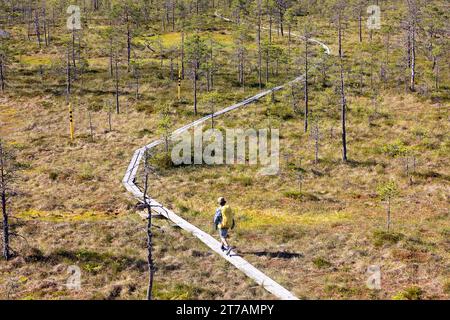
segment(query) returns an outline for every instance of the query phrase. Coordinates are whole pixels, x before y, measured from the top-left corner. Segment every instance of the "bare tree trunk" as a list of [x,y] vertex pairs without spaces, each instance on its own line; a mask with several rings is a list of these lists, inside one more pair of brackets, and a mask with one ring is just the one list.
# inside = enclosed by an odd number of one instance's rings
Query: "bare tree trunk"
[[416,56],[416,34],[415,25],[412,26],[411,37],[411,72],[410,85],[410,89],[411,91],[415,91],[415,76]]
[[269,43],[272,43],[272,16],[269,12]]
[[407,64],[408,68],[411,68],[411,39],[410,26],[408,26],[407,39],[406,38],[407,54]]
[[109,66],[110,77],[113,77],[113,41],[112,26],[112,22],[110,19],[110,26],[111,30],[110,41],[109,46],[110,44],[110,68]]
[[434,67],[435,75],[435,90],[439,90],[439,63],[438,65],[439,61],[436,57],[435,68]]
[[90,131],[91,141],[94,142],[94,135],[93,131],[92,118],[91,112],[88,113],[89,117],[89,125]]
[[39,47],[40,49],[41,45],[41,38],[39,22],[39,12],[37,8],[35,11],[35,30]]
[[258,49],[258,75],[259,89],[262,89],[262,60],[261,41],[261,0],[258,0],[258,31],[257,35]]
[[346,112],[347,106],[345,94],[344,77],[343,55],[342,54],[342,33],[341,16],[339,16],[338,26],[339,44],[339,49],[340,71],[340,83],[341,105],[341,115],[342,137],[342,158],[345,163],[348,160],[347,155],[347,146],[346,123]]
[[339,57],[341,57],[343,56],[342,47],[342,30],[341,21],[341,17],[339,17],[339,20],[338,25],[339,23],[338,30],[338,53]]
[[47,27],[46,14],[46,10],[44,6],[43,11],[43,21],[44,37],[45,45],[47,46],[49,45],[49,41],[47,31]]
[[6,260],[9,260],[10,258],[9,236],[9,226],[8,215],[6,209],[6,196],[5,192],[2,192],[2,197],[1,195],[2,200],[2,204],[3,224],[3,255]]
[[417,28],[419,17],[419,13],[420,7],[416,0],[407,0],[408,10],[408,36],[409,44],[408,48],[410,49],[410,65],[409,63],[410,71],[410,84],[409,88],[411,91],[415,91],[416,63],[416,44]]
[[197,62],[195,62],[194,65],[194,114],[197,115],[197,76],[198,78],[197,69]]
[[270,64],[270,55],[269,48],[267,48],[266,55],[266,85],[269,81]]
[[31,39],[30,34],[31,36],[31,32],[33,21],[33,15],[31,5],[30,3],[29,10],[27,25],[27,38],[29,42]]
[[287,72],[289,73],[291,70],[291,25],[289,22],[288,27],[288,55]]
[[211,38],[210,43],[210,64],[209,73],[209,77],[208,84],[209,82],[208,89],[209,89],[213,90],[214,86],[214,63],[213,46],[213,42]]
[[359,11],[358,25],[359,27],[359,42],[361,43],[363,42],[362,33],[362,9],[360,6]]
[[147,224],[147,248],[148,252],[147,257],[147,261],[149,272],[149,278],[147,292],[147,300],[152,300],[152,291],[154,279],[154,265],[152,253],[153,245],[152,241],[153,235],[151,229],[152,225],[151,206],[149,203],[147,206],[148,213]]
[[147,300],[152,300],[152,293],[154,278],[154,273],[155,269],[152,252],[153,246],[152,222],[151,207],[151,201],[150,204],[147,198],[149,180],[148,163],[148,156],[149,155],[145,154],[145,171],[146,169],[145,176],[144,186],[143,199],[144,203],[147,209],[147,226],[146,230],[147,236],[147,262],[149,275],[147,291],[147,297],[146,295]]
[[3,246],[2,253],[5,259],[9,260],[10,256],[9,237],[9,225],[7,209],[6,204],[6,174],[5,170],[6,164],[6,156],[2,145],[0,142],[0,171],[1,203],[2,207],[3,225]]
[[112,130],[112,101],[110,101],[109,104],[108,114],[108,118],[109,132],[113,131]]
[[119,80],[118,61],[118,52],[116,52],[115,59],[115,93],[116,99],[116,113],[118,114],[120,113],[119,94]]
[[2,93],[5,91],[5,83],[4,66],[5,64],[3,56],[0,55],[0,86]]
[[341,62],[340,70],[341,94],[341,114],[342,136],[342,158],[345,163],[348,160],[347,155],[347,147],[346,126],[346,101],[344,85],[344,80],[343,69],[342,60]]
[[127,33],[127,59],[128,71],[130,70],[131,52],[131,33],[129,21],[129,14],[127,10],[126,15]]
[[76,61],[75,48],[75,30],[73,30],[72,33],[72,59],[73,73],[73,77],[76,81],[77,77]]
[[66,90],[67,96],[69,96],[71,92],[71,72],[70,61],[70,57],[69,48],[67,48],[67,53],[66,70]]
[[315,164],[317,165],[319,161],[319,139],[320,135],[318,123],[315,123],[314,128],[314,132],[315,150]]
[[182,78],[184,81],[185,73],[184,56],[184,29],[181,34],[182,35],[181,52],[181,72]]
[[284,15],[282,11],[282,10],[281,6],[279,9],[279,13],[280,25],[281,36],[284,37]]
[[391,200],[389,196],[388,200],[387,211],[387,229],[388,233],[390,231],[391,219]]
[[309,79],[308,74],[309,69],[308,60],[308,42],[309,36],[308,36],[305,31],[305,80],[304,91],[305,109],[304,130],[305,134],[308,130],[308,126],[309,108],[309,91],[308,83]]
[[172,8],[171,6],[172,12],[172,32],[176,31],[175,30],[175,7],[176,5],[175,0],[172,0]]

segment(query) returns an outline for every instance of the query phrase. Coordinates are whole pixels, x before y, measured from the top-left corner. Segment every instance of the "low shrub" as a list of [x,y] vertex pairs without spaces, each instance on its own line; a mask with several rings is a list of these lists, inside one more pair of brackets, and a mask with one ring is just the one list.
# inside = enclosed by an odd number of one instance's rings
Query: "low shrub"
[[318,257],[312,260],[312,261],[315,266],[320,269],[327,268],[333,265],[323,257]]
[[398,293],[391,298],[394,300],[421,300],[424,292],[423,289],[417,286],[413,286],[408,288],[403,291]]
[[285,197],[297,200],[304,201],[319,201],[320,199],[316,196],[313,194],[305,192],[303,192],[295,190],[289,190],[284,192],[283,193],[283,194]]
[[388,244],[393,244],[397,243],[404,238],[404,235],[400,233],[383,231],[382,230],[378,230],[373,233],[374,243],[375,246],[381,246],[387,243]]

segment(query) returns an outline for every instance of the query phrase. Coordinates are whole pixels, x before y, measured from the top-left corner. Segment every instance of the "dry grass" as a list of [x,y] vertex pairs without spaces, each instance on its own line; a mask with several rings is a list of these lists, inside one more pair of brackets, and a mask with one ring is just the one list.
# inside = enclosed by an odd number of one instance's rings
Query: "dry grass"
[[[216,197],[225,195],[236,212],[238,223],[232,239],[242,255],[300,297],[326,299],[449,298],[449,169],[448,104],[445,99],[434,102],[414,94],[405,94],[400,86],[383,92],[381,100],[374,106],[367,91],[360,97],[352,90],[349,99],[349,164],[341,164],[340,155],[338,102],[323,88],[316,88],[311,97],[312,111],[320,117],[320,163],[314,166],[312,140],[303,131],[302,114],[292,112],[286,92],[278,93],[276,105],[264,101],[216,120],[218,127],[262,128],[271,125],[281,131],[281,173],[272,177],[256,176],[257,168],[249,166],[190,166],[159,170],[159,178],[152,180],[151,195],[205,231],[216,232],[210,228]],[[167,101],[171,102],[170,114],[173,129],[193,120],[191,88],[187,81],[183,83],[183,101],[175,104],[176,82],[168,79],[168,63],[166,59],[162,78],[156,55],[139,53],[144,66],[140,101],[134,101],[131,75],[127,74],[122,60],[122,114],[112,116],[113,130],[109,132],[105,102],[113,98],[113,82],[107,75],[108,58],[98,52],[84,51],[90,66],[80,82],[76,83],[74,96],[76,140],[70,143],[68,132],[68,114],[62,93],[64,89],[63,76],[58,77],[46,71],[51,57],[52,65],[62,64],[64,56],[54,47],[37,51],[35,43],[16,42],[17,57],[11,68],[9,87],[6,94],[0,97],[0,136],[17,149],[22,168],[19,195],[14,199],[11,209],[20,222],[17,230],[27,238],[29,245],[18,238],[12,243],[20,255],[10,262],[0,261],[0,298],[25,299],[142,299],[145,294],[146,273],[143,225],[134,211],[135,200],[130,198],[120,183],[133,151],[159,137],[158,122],[160,110]],[[166,221],[158,221],[155,229],[157,270],[155,294],[160,299],[273,298],[269,294],[210,252],[194,238],[173,227]],[[223,96],[220,107],[224,107],[256,92],[256,87],[242,89],[236,86],[229,29],[215,32],[215,39],[224,45],[217,54],[221,68],[215,84]],[[393,203],[393,233],[385,233],[385,209],[375,193],[378,184],[390,179],[396,180],[401,190],[400,195]],[[410,147],[418,161],[407,177],[403,157],[392,158],[382,150],[398,143]],[[64,287],[67,267],[73,264],[81,265],[83,272],[83,292],[71,292]],[[382,271],[382,291],[372,291],[365,287],[367,266],[379,264]],[[325,21],[321,23],[319,37],[336,49],[335,34]],[[86,34],[86,42],[98,49],[107,43],[98,37]],[[346,53],[351,57],[356,49],[354,37],[346,40]],[[166,46],[174,45],[180,34],[174,33],[163,36]],[[291,73],[272,77],[272,82],[281,83],[299,71],[291,69]],[[89,110],[93,116],[94,142],[89,137]],[[200,114],[211,111],[201,104]],[[44,76],[39,75],[39,65],[44,65]],[[300,53],[294,42],[293,55]],[[286,42],[275,37],[276,41],[284,46]],[[445,69],[441,78],[448,79]],[[303,177],[300,191],[299,174]]]
[[[40,220],[28,221],[18,229],[19,233],[27,235],[29,245],[19,241],[15,242],[15,247],[20,250],[20,255],[7,263],[3,261],[0,265],[0,299],[145,299],[147,276],[146,247],[143,223],[130,217],[120,217],[112,221],[48,222]],[[241,273],[225,264],[195,240],[170,226],[166,221],[156,222],[154,255],[157,261],[156,282],[154,293],[156,299],[218,299],[223,297],[249,299],[255,296],[260,297],[271,298],[264,290],[249,282]],[[68,268],[71,264],[81,267],[81,291],[69,290],[66,286],[68,275]],[[239,288],[237,296],[234,288]]]

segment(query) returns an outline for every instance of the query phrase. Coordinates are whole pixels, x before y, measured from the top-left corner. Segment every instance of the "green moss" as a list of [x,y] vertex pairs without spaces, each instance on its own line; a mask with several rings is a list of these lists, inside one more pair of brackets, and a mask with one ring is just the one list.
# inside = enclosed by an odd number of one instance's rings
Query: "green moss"
[[382,152],[387,155],[393,158],[406,155],[407,154],[409,150],[405,143],[399,140],[398,140],[393,143],[389,144],[388,144],[382,147]]
[[333,265],[323,257],[318,257],[312,260],[312,261],[315,266],[320,269],[327,268]]
[[157,154],[150,160],[151,164],[161,169],[166,169],[173,168],[174,166],[174,164],[171,158],[171,154],[170,153],[162,152]]
[[232,182],[236,182],[240,184],[245,187],[253,185],[253,178],[249,176],[241,175],[237,176],[231,178]]
[[137,132],[137,134],[136,134],[138,138],[142,138],[146,136],[150,136],[153,132],[151,130],[144,128],[146,129],[143,129]]
[[320,199],[316,196],[310,193],[297,191],[295,190],[291,190],[283,192],[283,196],[289,198],[297,200],[306,201],[319,201]]
[[84,165],[81,170],[77,177],[79,181],[80,182],[84,182],[93,180],[95,176],[94,177],[93,169],[92,167],[88,165]]
[[155,297],[160,300],[191,300],[197,297],[206,290],[205,289],[192,285],[185,284],[177,284],[173,286],[169,287],[164,286],[160,284],[155,284],[153,293]]
[[57,180],[58,176],[58,173],[54,171],[51,171],[47,174],[49,175],[49,179],[53,181]]
[[325,292],[331,293],[333,294],[337,294],[344,297],[348,297],[357,295],[360,291],[361,290],[357,288],[353,288],[343,285],[330,284],[325,287]]
[[66,221],[64,222],[73,221],[95,221],[108,220],[113,218],[112,216],[104,212],[85,211],[78,213],[71,212],[51,211],[42,211],[34,209],[28,209],[30,210],[23,211],[17,214],[17,217],[24,220],[37,220],[53,222],[59,222]]
[[398,242],[404,238],[404,234],[400,233],[382,231],[380,230],[376,230],[378,231],[374,231],[373,235],[374,245],[377,246],[381,246],[385,244],[394,244]]
[[408,288],[403,291],[398,293],[391,298],[394,300],[421,300],[424,292],[420,287],[416,286],[413,286]]
[[57,58],[53,56],[47,55],[36,55],[32,56],[21,56],[19,60],[22,64],[33,66],[51,66],[53,61],[57,60]]
[[186,213],[190,211],[188,210],[190,210],[188,206],[182,203],[178,202],[176,205],[177,208],[180,213]]
[[450,279],[446,281],[443,286],[443,290],[445,294],[450,295]]
[[292,107],[286,105],[280,104],[273,104],[268,111],[269,114],[273,116],[277,117],[283,120],[288,120],[294,118],[294,113],[292,109]]
[[148,103],[149,102],[138,102],[134,107],[137,112],[144,112],[147,114],[152,114],[155,110],[153,105]]

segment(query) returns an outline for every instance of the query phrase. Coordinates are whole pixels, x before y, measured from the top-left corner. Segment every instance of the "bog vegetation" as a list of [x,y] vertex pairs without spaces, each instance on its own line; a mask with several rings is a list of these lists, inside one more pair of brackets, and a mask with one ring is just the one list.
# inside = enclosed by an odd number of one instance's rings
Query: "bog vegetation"
[[[158,138],[166,141],[153,155],[136,181],[150,195],[205,231],[209,231],[218,196],[225,196],[237,213],[237,229],[233,236],[242,256],[301,298],[378,299],[446,299],[450,295],[449,141],[449,4],[442,0],[389,0],[377,1],[355,0],[151,0],[32,1],[0,1],[0,176],[2,255],[0,262],[0,299],[141,299],[272,298],[267,292],[166,220],[150,219],[143,223],[136,211],[147,213],[125,191],[120,182],[134,150]],[[240,110],[211,120],[205,128],[271,128],[280,129],[280,174],[273,176],[256,176],[257,168],[245,165],[227,166],[173,166],[169,157],[173,130],[269,88],[285,83],[303,74],[305,79]],[[369,265],[379,265],[383,276],[380,290],[366,288],[367,271]],[[80,266],[82,291],[72,290],[66,286],[68,266]],[[377,13],[366,9],[373,4],[380,6],[381,29],[368,28]],[[332,49],[329,55],[313,39],[318,39]],[[153,286],[152,295],[147,292],[149,270]],[[70,133],[70,116],[73,120],[73,140]],[[79,21],[80,28],[67,28]]]

